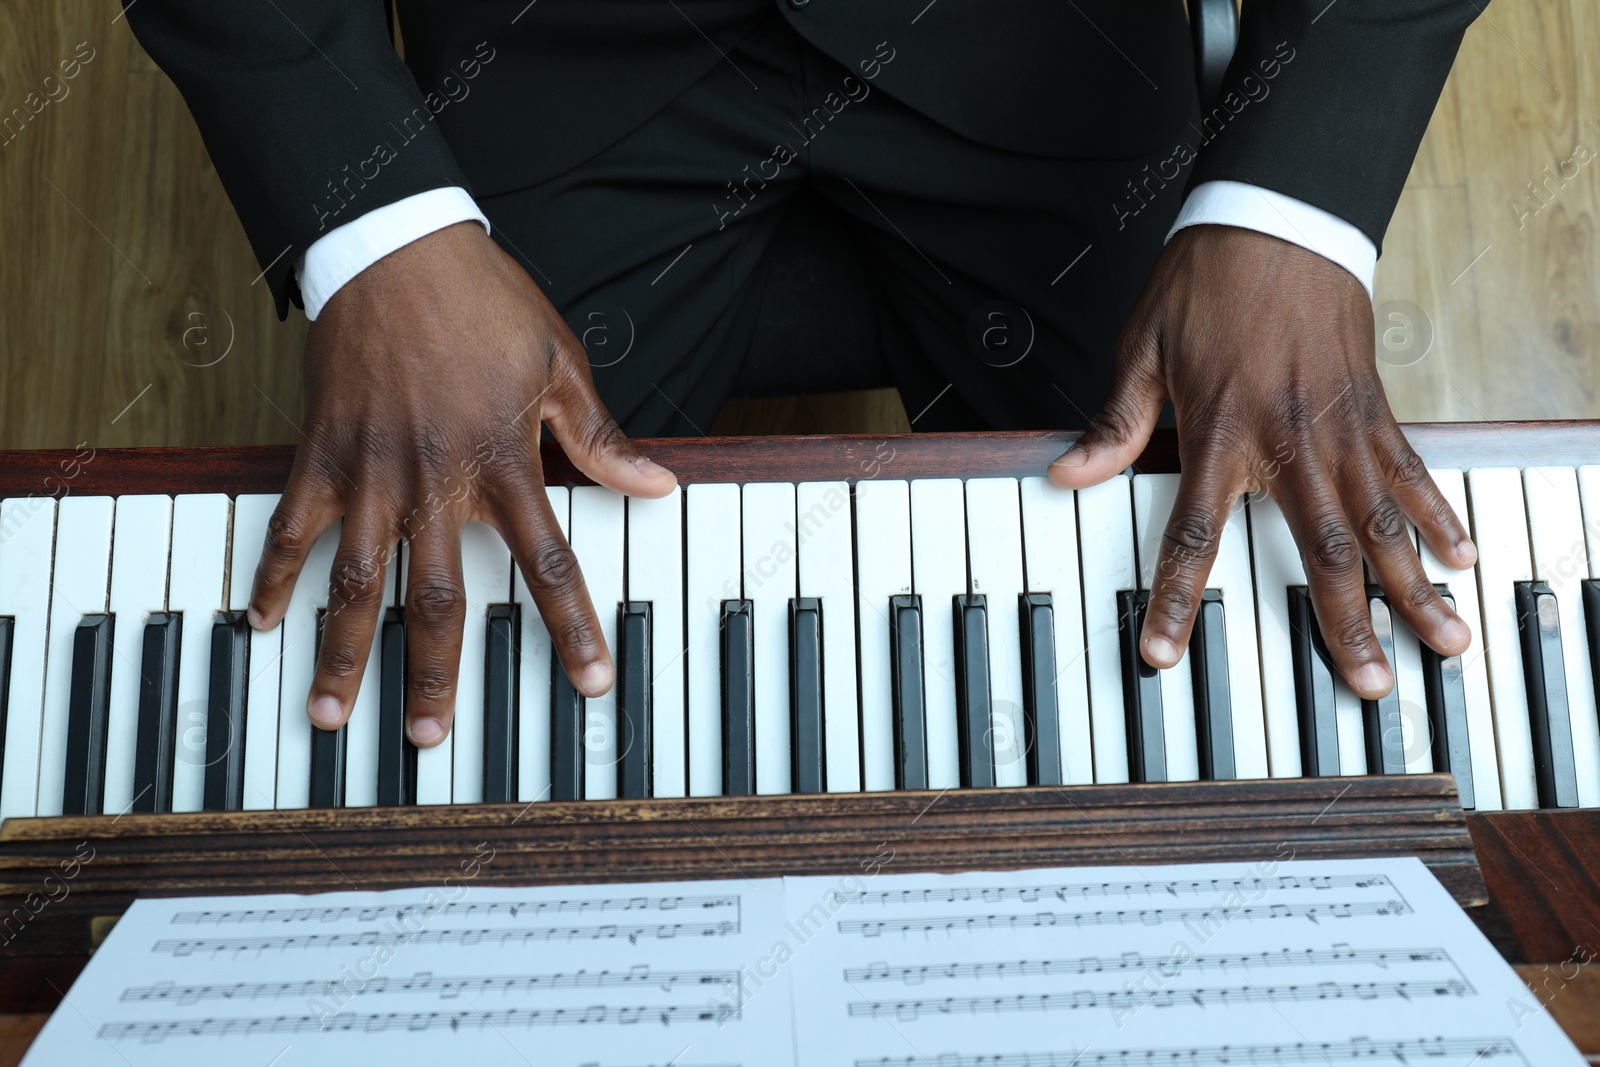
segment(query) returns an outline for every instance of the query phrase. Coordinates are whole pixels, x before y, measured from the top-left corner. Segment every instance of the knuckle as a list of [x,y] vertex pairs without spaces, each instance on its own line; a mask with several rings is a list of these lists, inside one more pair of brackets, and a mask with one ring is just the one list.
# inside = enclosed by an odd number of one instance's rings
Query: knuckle
[[1359,566],[1361,555],[1350,527],[1340,518],[1323,520],[1313,530],[1304,560],[1308,568],[1322,573],[1343,574]]
[[1366,539],[1372,543],[1387,544],[1406,539],[1406,526],[1403,514],[1397,503],[1392,497],[1384,496],[1369,509],[1362,523],[1362,529]]
[[338,680],[349,679],[360,670],[364,662],[364,657],[358,656],[355,649],[348,644],[341,642],[325,643],[318,658],[318,670],[323,676]]
[[620,426],[611,415],[602,408],[596,407],[588,417],[582,434],[585,449],[590,453],[598,455],[611,452],[626,444],[626,437]]
[[453,674],[441,665],[435,664],[416,664],[408,671],[407,686],[408,694],[424,701],[434,702],[447,700],[453,695],[455,680]]
[[267,524],[263,553],[278,562],[286,562],[297,558],[308,549],[311,538],[311,526],[304,514],[280,508],[274,511]]
[[532,591],[548,593],[564,592],[570,590],[579,577],[580,572],[575,554],[569,546],[558,541],[551,541],[536,547],[531,562]]
[[1432,607],[1438,598],[1437,591],[1425,575],[1417,575],[1408,581],[1398,599],[1407,607],[1414,611],[1421,611]]
[[1330,634],[1332,644],[1353,653],[1359,653],[1365,650],[1372,639],[1370,619],[1363,613],[1353,612],[1342,615],[1335,623]]
[[424,627],[444,626],[459,622],[465,611],[465,599],[463,589],[449,581],[424,579],[414,587],[406,605],[408,616]]
[[585,618],[570,619],[557,627],[555,638],[559,647],[572,651],[587,652],[595,645],[593,630]]
[[1138,418],[1138,413],[1132,401],[1117,391],[1107,398],[1098,412],[1091,420],[1091,428],[1098,432],[1103,438],[1112,442],[1122,442],[1132,437]]
[[1283,429],[1290,431],[1299,431],[1308,427],[1314,410],[1309,394],[1299,383],[1291,383],[1276,391],[1270,398],[1270,409],[1277,414],[1278,422]]
[[377,559],[369,553],[339,558],[331,571],[329,589],[330,597],[352,608],[361,608],[369,606],[381,598],[383,591],[383,570]]
[[1432,481],[1422,460],[1411,447],[1403,445],[1388,452],[1383,458],[1386,476],[1390,483],[1403,490],[1414,491],[1432,488]]
[[1209,556],[1216,549],[1218,534],[1218,523],[1215,515],[1202,510],[1191,510],[1172,517],[1163,535],[1163,542],[1169,553],[1188,562]]
[[1154,613],[1162,614],[1169,618],[1180,619],[1187,618],[1192,611],[1195,601],[1192,591],[1186,587],[1170,584],[1168,587],[1153,593],[1151,599],[1151,607]]

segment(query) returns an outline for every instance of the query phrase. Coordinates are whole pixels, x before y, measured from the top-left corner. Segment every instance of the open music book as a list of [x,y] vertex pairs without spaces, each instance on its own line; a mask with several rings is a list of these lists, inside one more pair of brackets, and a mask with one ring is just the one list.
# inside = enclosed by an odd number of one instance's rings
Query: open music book
[[1095,1067],[1101,1065],[1427,1064],[1431,1067],[1578,1067],[1584,1062],[1534,997],[1417,859],[1057,869],[949,875],[893,874],[893,850],[885,844],[854,875],[507,889],[474,880],[494,857],[485,845],[444,885],[393,892],[140,900],[122,918],[37,1039],[24,1067],[256,1064],[532,1064],[541,1067],[912,1067]]

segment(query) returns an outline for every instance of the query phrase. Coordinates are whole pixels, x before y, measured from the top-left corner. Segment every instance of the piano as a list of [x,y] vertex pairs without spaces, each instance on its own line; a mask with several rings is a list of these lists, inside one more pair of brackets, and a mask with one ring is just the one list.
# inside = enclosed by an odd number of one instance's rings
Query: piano
[[1600,423],[1413,425],[1406,433],[1476,538],[1478,566],[1456,573],[1419,546],[1426,572],[1474,631],[1469,652],[1446,659],[1425,648],[1372,585],[1369,610],[1397,681],[1389,697],[1363,703],[1328,665],[1289,528],[1269,498],[1248,498],[1231,511],[1188,655],[1172,670],[1149,669],[1135,649],[1158,546],[1178,481],[1175,440],[1162,434],[1130,472],[1088,491],[1058,490],[1041,476],[1071,435],[1039,433],[658,441],[643,446],[682,483],[670,498],[632,501],[592,484],[547,447],[547,495],[575,550],[617,663],[617,685],[601,699],[576,695],[508,551],[492,528],[473,523],[461,539],[468,606],[454,728],[443,745],[418,752],[403,737],[406,546],[385,561],[386,606],[351,720],[337,733],[314,730],[305,714],[338,526],[319,541],[280,627],[255,634],[244,621],[251,577],[293,453],[281,447],[0,453],[0,1010],[48,1007],[133,895],[368,888],[424,883],[493,838],[492,877],[514,882],[735,875],[849,867],[886,850],[914,869],[1237,858],[1385,853],[1422,854],[1513,962],[1584,968],[1600,917]]

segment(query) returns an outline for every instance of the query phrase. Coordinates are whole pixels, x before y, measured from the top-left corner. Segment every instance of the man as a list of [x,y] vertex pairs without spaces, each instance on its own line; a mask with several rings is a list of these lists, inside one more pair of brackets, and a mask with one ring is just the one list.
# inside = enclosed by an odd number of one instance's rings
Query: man
[[[124,0],[134,32],[183,90],[283,313],[297,292],[308,314],[304,436],[255,579],[250,619],[259,628],[279,622],[310,546],[335,519],[344,519],[309,714],[324,729],[348,718],[379,613],[381,564],[399,538],[409,541],[407,730],[417,746],[436,745],[449,730],[465,608],[457,537],[465,521],[490,521],[507,540],[579,692],[604,693],[614,670],[575,560],[545,502],[537,449],[541,422],[585,473],[624,494],[664,495],[675,481],[623,435],[692,433],[707,424],[740,375],[765,291],[767,249],[802,188],[846,226],[870,278],[879,348],[921,430],[1091,425],[1048,473],[1060,485],[1085,488],[1122,470],[1139,454],[1168,399],[1176,415],[1184,474],[1159,563],[1141,651],[1157,667],[1180,658],[1230,504],[1245,490],[1264,488],[1279,502],[1301,547],[1316,610],[1336,666],[1364,698],[1386,693],[1393,681],[1367,618],[1363,558],[1421,639],[1445,655],[1464,651],[1469,631],[1427,582],[1408,537],[1409,518],[1444,561],[1469,567],[1475,549],[1393,422],[1375,368],[1370,283],[1377,247],[1462,34],[1478,10],[1470,0],[1252,0],[1218,104],[1198,113],[1184,11],[1176,0],[401,0],[405,63],[396,57],[379,0],[288,0],[233,6],[198,0]],[[621,308],[634,331],[626,358],[590,361],[574,330]],[[998,360],[968,339],[996,312],[1033,330],[1026,356]]]

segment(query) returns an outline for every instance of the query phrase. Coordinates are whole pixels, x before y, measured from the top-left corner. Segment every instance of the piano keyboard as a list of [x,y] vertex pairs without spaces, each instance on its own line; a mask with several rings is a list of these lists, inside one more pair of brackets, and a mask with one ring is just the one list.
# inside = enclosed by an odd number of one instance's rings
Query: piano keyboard
[[9,497],[0,509],[0,817],[630,797],[951,788],[1177,780],[1453,772],[1467,808],[1600,807],[1596,682],[1600,667],[1600,466],[1435,470],[1442,492],[1470,523],[1481,558],[1474,572],[1452,572],[1420,546],[1427,573],[1474,630],[1466,655],[1445,660],[1424,647],[1374,587],[1371,615],[1397,681],[1391,696],[1364,703],[1331,670],[1311,612],[1298,552],[1278,508],[1266,498],[1241,503],[1230,516],[1188,654],[1170,671],[1144,665],[1135,644],[1177,475],[1126,475],[1076,494],[1031,476],[690,485],[661,500],[629,500],[594,486],[546,490],[572,542],[617,662],[617,686],[603,698],[579,698],[553,659],[551,639],[505,546],[490,527],[469,525],[461,539],[468,611],[453,732],[440,747],[417,751],[404,739],[405,546],[386,567],[387,603],[351,719],[338,733],[315,731],[305,715],[338,527],[320,539],[281,626],[253,633],[243,615],[274,496],[241,494]]

